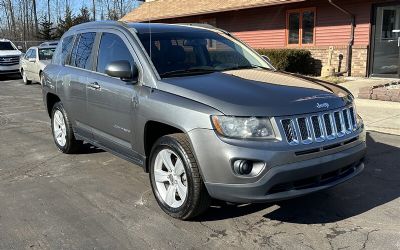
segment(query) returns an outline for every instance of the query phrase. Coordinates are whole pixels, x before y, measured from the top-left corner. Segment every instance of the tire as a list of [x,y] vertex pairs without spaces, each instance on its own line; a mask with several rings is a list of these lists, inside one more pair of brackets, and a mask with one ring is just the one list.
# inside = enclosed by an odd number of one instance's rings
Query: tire
[[[187,220],[195,217],[207,210],[211,203],[211,199],[206,189],[200,174],[198,166],[188,137],[184,134],[174,134],[165,136],[157,140],[152,149],[150,156],[150,180],[154,196],[162,210],[169,215],[175,218],[183,220]],[[166,166],[163,155],[170,159],[172,164],[176,166],[175,170],[180,169],[178,159],[183,164],[184,174],[180,176],[173,174],[172,177]],[[175,180],[176,191],[172,192],[174,198],[174,203],[168,202],[168,190],[174,187],[173,180]],[[180,198],[181,194],[179,186],[186,185],[186,195],[184,199]],[[169,173],[168,180],[164,182],[160,181],[165,173]],[[160,164],[164,170],[162,175],[160,175]],[[177,158],[175,162],[173,158]],[[160,163],[160,157],[162,162]],[[166,188],[166,194],[164,191]]]
[[51,117],[51,125],[53,138],[56,145],[59,150],[64,153],[69,154],[77,152],[80,148],[82,144],[82,141],[76,140],[73,132],[72,125],[64,108],[61,102],[57,102],[52,108]]
[[40,72],[39,75],[39,82],[43,87],[43,72]]
[[25,85],[30,85],[31,83],[32,82],[28,79],[26,74],[24,70],[22,68],[21,70],[21,74],[23,81]]

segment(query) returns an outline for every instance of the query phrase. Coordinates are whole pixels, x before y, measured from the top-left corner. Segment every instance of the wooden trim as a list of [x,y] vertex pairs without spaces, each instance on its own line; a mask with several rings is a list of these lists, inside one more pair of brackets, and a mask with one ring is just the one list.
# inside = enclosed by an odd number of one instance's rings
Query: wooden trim
[[[286,11],[286,19],[285,40],[285,46],[290,47],[304,47],[315,46],[316,39],[315,34],[316,36],[316,32],[317,8],[315,7],[311,7],[307,8],[291,9]],[[302,23],[303,17],[303,13],[307,11],[312,11],[314,14],[313,36],[313,42],[308,44],[304,44],[302,43],[303,37],[303,26],[302,28],[303,22]],[[289,44],[289,15],[292,13],[299,13],[299,42],[296,44]]]

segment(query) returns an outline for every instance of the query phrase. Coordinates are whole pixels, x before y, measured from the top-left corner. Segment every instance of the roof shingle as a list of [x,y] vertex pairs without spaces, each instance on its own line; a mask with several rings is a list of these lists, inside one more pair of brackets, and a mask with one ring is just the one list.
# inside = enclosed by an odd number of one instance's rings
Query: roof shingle
[[146,2],[123,17],[120,21],[140,22],[166,19],[178,17],[182,17],[205,14],[242,9],[245,9],[258,7],[305,1],[306,0],[154,0],[156,1]]

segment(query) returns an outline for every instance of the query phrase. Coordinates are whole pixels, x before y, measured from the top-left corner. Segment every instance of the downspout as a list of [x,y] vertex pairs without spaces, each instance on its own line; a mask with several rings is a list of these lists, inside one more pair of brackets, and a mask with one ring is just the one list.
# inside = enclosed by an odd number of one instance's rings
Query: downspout
[[351,29],[350,38],[347,49],[346,68],[346,72],[342,72],[345,73],[347,72],[348,77],[349,76],[351,76],[351,72],[352,54],[352,48],[354,44],[355,30],[355,24],[356,26],[355,19],[355,15],[344,9],[333,2],[333,0],[328,0],[329,3],[336,8],[350,17],[351,23]]

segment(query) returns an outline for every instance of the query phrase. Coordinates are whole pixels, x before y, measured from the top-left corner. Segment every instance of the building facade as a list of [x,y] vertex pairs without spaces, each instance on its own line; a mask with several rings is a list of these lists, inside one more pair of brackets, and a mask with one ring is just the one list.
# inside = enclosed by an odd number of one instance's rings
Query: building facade
[[187,0],[176,1],[172,0],[157,0],[145,3],[121,19],[125,21],[144,22],[187,23],[208,23],[230,32],[254,48],[275,49],[289,48],[309,50],[316,62],[316,72],[320,72],[322,66],[330,65],[334,67],[336,72],[354,76],[368,76],[391,77],[399,78],[400,74],[400,1],[372,0],[254,0],[250,1],[238,0],[228,0],[224,2],[212,0],[205,0],[201,1]]

